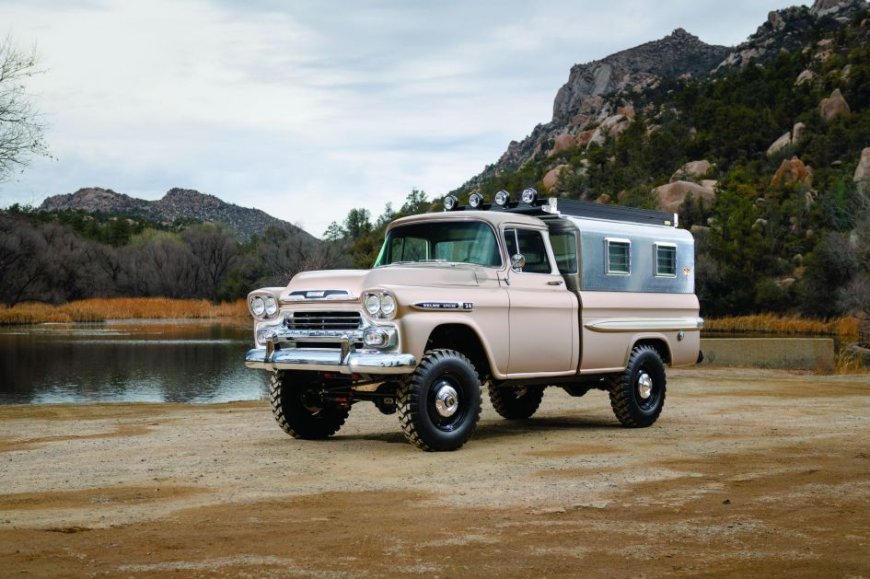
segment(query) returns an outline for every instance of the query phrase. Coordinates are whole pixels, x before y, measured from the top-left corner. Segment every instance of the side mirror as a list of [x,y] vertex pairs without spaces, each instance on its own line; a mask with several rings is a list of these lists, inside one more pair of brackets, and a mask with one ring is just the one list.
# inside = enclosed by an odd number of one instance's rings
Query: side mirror
[[516,254],[511,257],[511,266],[513,270],[517,271],[521,271],[525,265],[526,261],[525,257],[521,254]]

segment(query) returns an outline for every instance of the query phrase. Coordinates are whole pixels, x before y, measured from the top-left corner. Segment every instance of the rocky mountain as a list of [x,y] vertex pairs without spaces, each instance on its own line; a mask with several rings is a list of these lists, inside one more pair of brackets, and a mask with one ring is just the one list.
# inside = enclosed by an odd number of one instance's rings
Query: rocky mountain
[[521,141],[512,141],[501,158],[455,191],[462,194],[475,189],[482,183],[503,173],[520,169],[531,160],[572,148],[602,144],[606,138],[616,137],[627,128],[636,115],[641,95],[667,79],[714,78],[732,69],[770,62],[780,54],[808,49],[821,23],[832,29],[848,21],[868,6],[866,0],[816,0],[812,7],[799,6],[771,12],[767,20],[746,41],[735,47],[708,45],[695,36],[680,28],[664,38],[613,54],[601,60],[572,66],[568,80],[555,95],[552,120],[538,125]]
[[747,40],[734,47],[710,46],[681,28],[664,38],[571,68],[566,84],[555,95],[552,119],[535,127],[525,139],[511,142],[501,158],[453,192],[461,198],[475,190],[489,199],[502,188],[515,194],[530,186],[550,196],[674,211],[696,240],[696,291],[706,316],[786,311],[821,318],[848,315],[870,316],[870,4],[865,0],[817,0],[811,5],[774,10]]
[[[38,210],[48,212],[77,211],[138,218],[165,224],[172,224],[180,221],[189,222],[213,222],[223,224],[241,240],[247,240],[256,235],[262,235],[268,227],[275,226],[301,232],[296,226],[271,216],[262,211],[227,203],[215,196],[188,189],[174,188],[169,190],[162,199],[151,201],[136,198],[104,188],[91,187],[80,189],[74,193],[53,196],[46,199]],[[306,237],[311,236],[303,232]]]

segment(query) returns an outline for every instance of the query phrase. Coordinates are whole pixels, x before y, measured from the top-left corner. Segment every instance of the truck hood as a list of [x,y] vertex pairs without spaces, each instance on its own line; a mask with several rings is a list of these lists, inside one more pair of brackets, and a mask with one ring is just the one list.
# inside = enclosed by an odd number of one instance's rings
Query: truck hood
[[497,284],[497,272],[492,269],[463,264],[453,266],[445,264],[427,264],[425,265],[401,265],[381,267],[373,270],[331,270],[304,272],[295,275],[281,295],[281,301],[295,301],[304,297],[319,298],[334,295],[333,299],[341,299],[339,292],[343,289],[349,293],[344,299],[357,299],[365,289],[382,288],[398,289],[403,286],[426,287],[476,287],[488,282]]

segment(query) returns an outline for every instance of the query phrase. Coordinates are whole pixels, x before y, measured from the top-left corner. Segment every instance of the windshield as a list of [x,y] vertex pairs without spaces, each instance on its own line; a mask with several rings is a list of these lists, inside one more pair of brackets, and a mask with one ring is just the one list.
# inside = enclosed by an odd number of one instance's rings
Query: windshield
[[501,266],[501,260],[496,238],[492,228],[482,222],[453,222],[436,221],[424,223],[412,224],[396,227],[389,231],[374,267],[398,263],[439,262],[466,263],[487,266]]

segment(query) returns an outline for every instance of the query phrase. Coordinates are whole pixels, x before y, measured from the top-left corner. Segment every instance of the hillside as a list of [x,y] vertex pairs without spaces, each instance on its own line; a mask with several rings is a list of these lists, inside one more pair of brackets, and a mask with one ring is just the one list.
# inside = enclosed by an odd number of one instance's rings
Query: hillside
[[502,188],[517,192],[530,185],[551,195],[679,211],[682,225],[691,228],[697,243],[697,290],[707,316],[784,310],[825,317],[850,312],[870,312],[870,215],[870,11],[865,0],[817,0],[811,7],[801,6],[774,11],[744,43],[732,48],[708,45],[681,28],[662,39],[614,54],[601,60],[572,67],[567,83],[555,94],[552,120],[537,126],[523,140],[511,142],[501,158],[453,192],[461,196],[477,191],[489,197]]
[[48,197],[39,208],[40,211],[51,212],[77,211],[100,214],[106,216],[121,216],[142,219],[160,224],[169,225],[179,222],[189,223],[196,222],[223,224],[241,240],[246,242],[253,236],[261,236],[271,225],[307,235],[291,224],[271,216],[258,209],[245,208],[224,202],[217,197],[188,189],[172,188],[160,200],[150,201],[136,198],[107,189],[93,187],[80,189],[74,193]]

